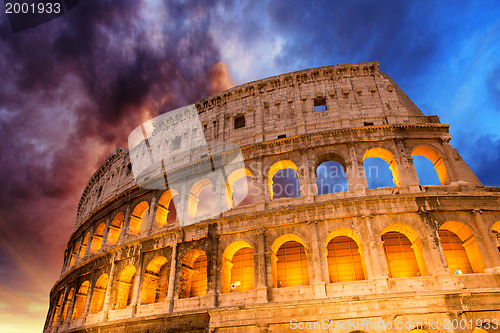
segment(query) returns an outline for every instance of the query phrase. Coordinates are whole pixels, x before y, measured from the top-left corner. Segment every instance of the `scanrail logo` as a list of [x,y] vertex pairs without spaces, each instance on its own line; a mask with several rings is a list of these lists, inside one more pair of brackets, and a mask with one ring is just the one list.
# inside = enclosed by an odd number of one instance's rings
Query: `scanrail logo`
[[[228,177],[233,171],[246,170],[240,148],[236,144],[220,142],[207,142],[195,105],[189,105],[161,115],[145,122],[131,132],[128,139],[132,171],[136,184],[142,188],[170,190],[184,196],[173,202],[181,226],[197,223],[231,209],[233,201],[228,192]],[[211,203],[208,209],[200,210],[199,204],[201,191],[211,186]],[[244,184],[239,189],[245,196],[248,192],[248,186]]]

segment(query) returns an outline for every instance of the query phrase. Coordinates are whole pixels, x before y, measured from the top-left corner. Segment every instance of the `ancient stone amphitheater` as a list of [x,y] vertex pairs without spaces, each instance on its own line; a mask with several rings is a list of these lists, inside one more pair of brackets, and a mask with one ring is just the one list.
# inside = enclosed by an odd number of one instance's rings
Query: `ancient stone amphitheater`
[[[500,316],[500,256],[497,237],[500,227],[500,188],[484,187],[450,143],[449,125],[441,124],[437,115],[425,116],[387,74],[380,72],[377,62],[313,68],[240,85],[195,103],[203,134],[208,141],[229,142],[240,147],[244,167],[226,166],[223,177],[209,177],[158,190],[136,185],[128,151],[120,149],[107,158],[86,185],[77,209],[76,227],[67,244],[61,276],[52,288],[44,332],[416,332],[497,332]],[[367,168],[368,161],[378,161],[393,176],[390,184],[380,185]],[[423,156],[438,183],[427,185],[413,162]],[[188,132],[163,141],[172,151],[179,148]],[[201,156],[198,160],[187,161],[184,167],[213,162],[212,157]],[[226,208],[210,204],[221,191],[225,194]],[[186,223],[178,217],[197,218],[196,223]],[[248,188],[243,197],[237,188]]]

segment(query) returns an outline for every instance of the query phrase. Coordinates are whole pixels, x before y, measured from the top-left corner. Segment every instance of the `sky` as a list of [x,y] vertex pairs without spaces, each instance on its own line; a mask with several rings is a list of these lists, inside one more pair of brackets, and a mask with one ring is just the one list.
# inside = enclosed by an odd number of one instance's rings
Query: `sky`
[[142,122],[164,112],[186,105],[232,85],[311,67],[379,60],[381,71],[388,73],[426,115],[438,114],[442,123],[451,124],[452,144],[485,185],[500,186],[500,134],[500,2],[495,0],[471,1],[384,0],[278,1],[194,1],[80,0],[77,6],[67,13],[51,21],[33,28],[13,33],[3,9],[0,19],[0,332],[41,332],[45,319],[50,288],[60,275],[64,248],[74,227],[77,204],[87,181],[100,164],[118,147],[127,148],[127,135]]

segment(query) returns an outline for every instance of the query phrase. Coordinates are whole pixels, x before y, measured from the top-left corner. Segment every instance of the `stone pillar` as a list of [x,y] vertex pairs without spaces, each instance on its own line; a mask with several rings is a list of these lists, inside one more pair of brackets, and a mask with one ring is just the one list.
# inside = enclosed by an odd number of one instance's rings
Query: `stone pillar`
[[90,253],[92,242],[94,238],[95,225],[92,225],[89,229],[89,236],[87,241],[87,245],[85,251],[85,253],[83,257],[84,258],[88,257],[88,256]]
[[314,201],[313,196],[317,194],[316,184],[311,181],[312,175],[311,177],[309,163],[307,151],[303,149],[300,150],[301,158],[301,162],[298,168],[298,174],[300,193],[300,197],[306,197],[308,202]]
[[70,302],[67,314],[67,320],[66,320],[68,324],[72,319],[73,312],[74,310],[74,306],[76,301],[78,290],[78,286],[76,286],[74,290],[74,293],[71,302]]
[[219,237],[217,233],[217,224],[209,225],[209,245],[207,253],[208,258],[207,259],[207,304],[210,306],[215,307],[217,306],[218,298],[217,284],[218,266],[219,259],[218,256],[218,249]]
[[384,243],[379,236],[375,235],[373,231],[371,216],[365,215],[361,217],[365,220],[364,221],[368,236],[369,242],[368,248],[370,249],[371,259],[371,265],[373,269],[373,279],[386,279],[389,275],[389,269],[385,254]]
[[417,174],[413,164],[413,159],[409,153],[407,153],[407,149],[402,139],[395,139],[395,149],[394,160],[390,163],[390,168],[393,173],[397,170],[399,174],[399,185],[395,183],[396,186],[409,186],[412,190],[412,192],[419,191],[419,182]]
[[312,255],[314,274],[313,287],[314,285],[315,298],[326,298],[326,282],[323,280],[322,263],[320,256],[320,252],[318,238],[318,232],[317,221],[312,221],[308,223],[310,227],[311,233]]
[[147,235],[151,234],[154,224],[156,213],[157,207],[156,200],[156,196],[153,196],[150,203],[148,218],[146,229]]
[[140,304],[140,298],[142,293],[142,289],[139,287],[142,285],[143,269],[142,270],[143,262],[143,255],[142,251],[140,251],[139,256],[139,260],[138,267],[135,274],[136,274],[134,278],[134,282],[132,286],[133,289],[132,294],[132,298],[130,306],[131,306],[132,310],[131,317],[134,317],[137,309],[137,305]]
[[112,309],[111,308],[112,306],[113,284],[116,266],[114,256],[111,260],[111,266],[107,284],[105,298],[103,306],[104,319],[105,318],[107,317],[107,312]]
[[354,192],[359,195],[364,195],[367,189],[368,189],[368,185],[364,169],[363,162],[358,160],[353,142],[348,144],[349,152],[349,159],[346,163],[346,175],[349,192]]
[[168,287],[167,294],[165,300],[167,308],[167,312],[171,313],[173,311],[174,301],[175,280],[176,276],[177,258],[178,243],[177,238],[175,242],[172,246],[172,249],[169,274]]
[[94,281],[93,287],[89,279],[89,287],[87,292],[87,296],[85,302],[81,317],[79,318],[85,318],[88,316],[90,308],[92,297],[93,299],[93,294],[95,287],[95,282],[98,280]]
[[447,262],[439,242],[439,236],[437,230],[431,231],[425,226],[431,225],[428,220],[430,217],[424,213],[425,214],[419,214],[422,221],[423,229],[426,231],[423,239],[420,240],[420,243],[423,250],[423,255],[426,261],[427,270],[429,275],[436,276],[441,276],[442,280],[450,275],[450,273],[447,267]]
[[128,203],[125,213],[124,218],[124,220],[122,225],[122,229],[118,240],[117,243],[118,244],[122,243],[126,237],[128,233],[128,229],[130,224],[131,212],[130,203]]
[[185,180],[182,184],[181,188],[179,191],[179,199],[177,202],[176,210],[178,218],[177,218],[179,222],[179,226],[184,226],[189,218],[188,209],[188,205],[190,193],[190,192]]
[[103,251],[106,247],[107,249],[108,237],[112,219],[110,215],[108,215],[106,219],[105,225],[105,229],[103,234],[101,248]]
[[61,322],[62,315],[64,310],[64,306],[66,301],[67,295],[69,291],[69,287],[66,287],[63,294],[60,305],[59,310],[57,314],[56,321],[54,326],[58,326]]
[[[493,269],[500,272],[500,253],[497,248],[493,241],[490,233],[489,233],[482,217],[482,211],[477,209],[473,209],[472,213],[475,219],[475,223],[480,237],[477,237],[479,241],[477,242],[482,252],[484,253],[483,256],[485,263],[487,272]],[[480,241],[482,238],[482,242]]]
[[257,232],[258,232],[257,252],[254,256],[254,267],[257,267],[256,274],[253,275],[257,277],[256,282],[257,280],[256,286],[257,298],[256,303],[268,303],[268,288],[266,272],[266,259],[265,246],[266,248],[265,238],[266,228],[259,228]]

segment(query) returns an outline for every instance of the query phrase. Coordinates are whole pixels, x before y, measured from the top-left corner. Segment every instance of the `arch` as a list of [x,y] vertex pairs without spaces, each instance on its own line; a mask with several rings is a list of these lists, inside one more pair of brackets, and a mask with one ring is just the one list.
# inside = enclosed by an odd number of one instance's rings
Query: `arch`
[[477,241],[473,233],[469,227],[462,223],[457,221],[448,221],[440,226],[439,231],[441,246],[444,252],[451,273],[458,274],[462,271],[462,273],[480,273],[484,272],[485,266]]
[[223,252],[222,261],[222,292],[225,293],[239,291],[254,290],[254,265],[253,250],[250,244],[244,241],[240,240],[230,243]]
[[500,251],[500,221],[497,221],[492,227],[493,238],[498,250]]
[[390,277],[396,278],[401,277],[410,277],[424,275],[428,275],[428,271],[423,252],[423,248],[419,237],[416,231],[409,225],[401,223],[395,223],[386,226],[382,233],[381,239],[384,243],[384,250],[388,264]]
[[147,201],[143,201],[136,205],[132,213],[130,218],[130,222],[128,230],[131,235],[136,235],[140,233],[143,222],[144,221],[148,222],[147,221],[149,206],[148,202]]
[[500,221],[497,221],[497,222],[493,224],[492,229],[492,231],[494,231],[498,233],[500,233]]
[[348,191],[348,187],[347,180],[345,172],[345,166],[340,163],[340,162],[332,160],[327,160],[319,164],[316,168],[316,182],[319,196],[320,195],[341,192]]
[[132,265],[128,265],[122,269],[118,275],[115,292],[116,296],[115,301],[115,309],[122,309],[130,305],[132,300],[133,294],[133,288],[134,280],[136,273],[136,268]]
[[104,303],[108,282],[108,274],[104,273],[99,276],[93,288],[92,298],[91,302],[90,311],[91,314],[95,314],[101,312],[103,309]]
[[[378,158],[384,161],[389,165],[389,169],[392,174],[392,180],[395,186],[397,187],[401,186],[401,182],[400,178],[399,171],[396,161],[395,161],[393,153],[388,150],[384,148],[372,148],[366,150],[363,156],[363,162],[369,158]],[[370,186],[370,181],[372,170],[365,165],[365,173]],[[375,187],[369,186],[370,189]],[[377,176],[379,176],[378,173],[377,171]]]
[[75,263],[78,255],[79,245],[80,244],[75,244],[73,250],[72,255],[71,253],[70,265],[68,266],[72,267]]
[[145,304],[161,302],[165,299],[167,291],[168,283],[168,278],[169,270],[168,261],[164,256],[159,256],[150,261],[146,268],[144,275],[143,280],[142,303]]
[[64,295],[60,294],[58,302],[57,301],[56,306],[53,313],[52,323],[51,326],[54,326],[56,324],[58,315],[60,310],[61,305],[63,296]]
[[69,309],[70,304],[73,298],[74,292],[74,288],[71,288],[69,292],[63,305],[62,315],[61,318],[61,322],[65,322],[67,318],[67,316]]
[[96,228],[92,237],[92,241],[90,247],[90,249],[91,253],[95,253],[101,248],[104,234],[105,226],[105,222],[101,222]]
[[72,319],[76,319],[82,316],[84,309],[85,303],[87,299],[90,283],[87,279],[87,281],[82,282],[75,296],[75,301],[73,309],[72,318]]
[[274,287],[284,287],[309,285],[308,261],[304,241],[298,236],[294,234],[285,234],[276,239],[271,247],[271,256],[272,272]]
[[[210,200],[210,207],[212,207],[212,188],[211,190],[212,183],[210,179],[206,178],[199,180],[192,185],[190,190],[188,202],[188,213],[189,217],[194,217],[205,213],[204,211],[199,209],[199,205],[201,200],[200,196],[205,189],[210,186],[210,188],[206,190],[210,192],[210,199],[204,197],[204,200]],[[207,196],[208,198],[208,193]]]
[[107,239],[107,244],[110,246],[114,245],[117,243],[121,230],[124,220],[124,213],[122,212],[118,212],[114,217],[109,227],[109,229]]
[[340,282],[362,280],[366,280],[366,269],[362,249],[360,246],[360,238],[352,229],[344,228],[340,228],[331,232],[326,239],[327,257],[328,269],[331,283]]
[[87,231],[84,236],[81,245],[80,243],[79,257],[81,260],[85,254],[88,243],[89,237],[89,231]]
[[430,146],[426,145],[421,145],[414,148],[411,155],[413,156],[417,155],[422,156],[430,160],[437,175],[441,184],[444,185],[450,183],[450,179],[449,174],[444,162],[442,155],[434,148]]
[[162,227],[166,225],[174,224],[177,218],[177,199],[179,194],[177,190],[173,189],[168,190],[164,191],[159,200],[156,212],[156,223],[158,227]]
[[249,169],[244,168],[240,168],[232,172],[227,178],[226,185],[227,183],[227,193],[228,207],[237,207],[247,205],[253,203],[253,197],[251,191],[251,186],[249,186],[253,180],[253,176]]
[[[271,199],[272,200],[275,196],[273,185],[274,185],[274,177],[278,171],[284,170],[286,169],[290,169],[294,170],[297,177],[297,182],[298,180],[298,169],[297,167],[292,161],[288,160],[283,160],[273,164],[269,171],[268,175],[269,191]],[[299,197],[300,195],[300,185],[299,183],[298,195]],[[288,184],[284,186],[286,187]]]
[[187,298],[201,296],[206,294],[207,282],[207,257],[204,251],[200,249],[192,249],[187,252],[182,261],[179,296],[181,298]]

